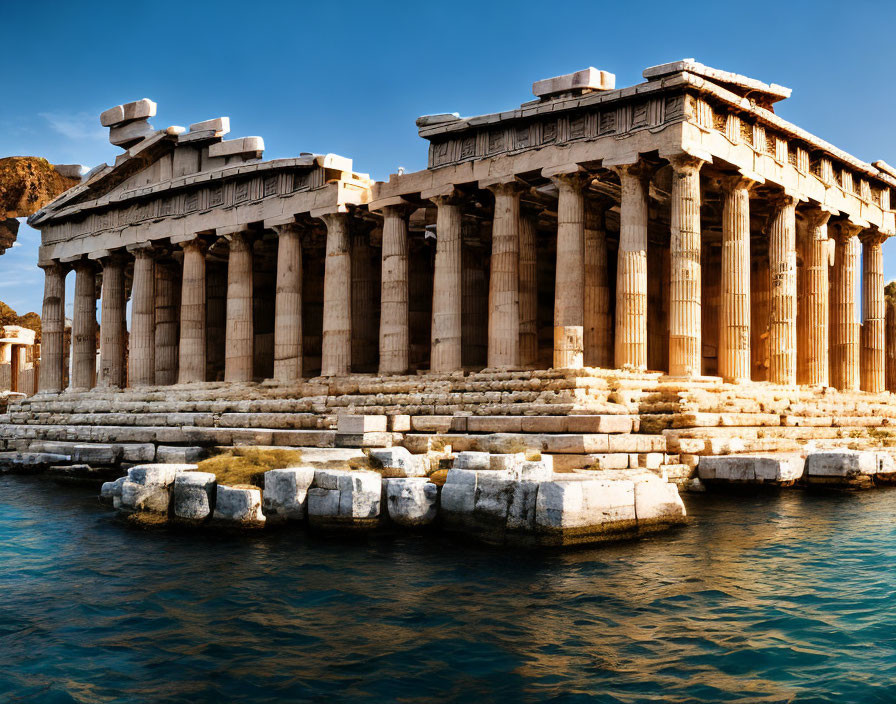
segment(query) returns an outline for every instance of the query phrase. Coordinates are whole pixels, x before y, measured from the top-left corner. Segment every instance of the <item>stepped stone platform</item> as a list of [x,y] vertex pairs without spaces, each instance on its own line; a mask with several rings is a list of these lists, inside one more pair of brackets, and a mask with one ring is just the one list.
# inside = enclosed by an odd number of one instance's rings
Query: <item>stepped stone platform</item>
[[311,379],[297,384],[249,383],[204,383],[120,390],[67,391],[12,400],[0,420],[0,450],[10,455],[33,453],[70,457],[72,462],[125,466],[149,462],[193,462],[215,447],[235,445],[335,448],[404,446],[413,454],[471,451],[503,453],[533,450],[552,456],[556,472],[584,469],[649,469],[685,487],[691,482],[702,457],[754,454],[770,455],[841,449],[889,451],[896,443],[896,404],[891,393],[842,392],[827,388],[779,386],[763,382],[728,384],[713,376],[682,380],[660,374],[586,368],[411,375],[380,378],[369,375]]

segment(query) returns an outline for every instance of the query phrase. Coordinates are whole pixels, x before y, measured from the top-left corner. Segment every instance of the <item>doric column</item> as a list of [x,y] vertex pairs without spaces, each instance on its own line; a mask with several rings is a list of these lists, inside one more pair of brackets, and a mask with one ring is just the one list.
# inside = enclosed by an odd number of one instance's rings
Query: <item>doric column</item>
[[462,299],[461,285],[462,277],[462,221],[460,204],[456,196],[438,196],[431,199],[437,204],[436,247],[434,270],[431,339],[431,359],[430,366],[432,372],[447,372],[460,370],[462,366],[462,334],[461,321]]
[[841,222],[834,232],[836,246],[831,301],[831,385],[841,390],[858,390],[860,385],[859,356],[859,328],[857,304],[855,293],[858,274],[858,242],[856,235],[863,229],[846,222]]
[[769,245],[771,300],[770,329],[770,356],[769,379],[772,383],[792,385],[796,383],[796,238],[795,201],[793,197],[785,195],[773,206],[773,214],[770,226]]
[[65,281],[67,266],[55,261],[42,266],[45,274],[45,283],[41,323],[41,355],[39,385],[39,390],[43,392],[59,392],[63,390],[64,382],[64,333]]
[[132,292],[131,329],[128,358],[129,384],[134,387],[138,386],[153,385],[155,381],[155,282],[154,259],[153,250],[147,245],[130,248],[134,255],[134,262]]
[[721,301],[719,328],[719,374],[727,381],[748,381],[751,377],[751,319],[750,282],[751,278],[750,257],[750,189],[754,182],[748,179],[737,175],[722,180],[722,187],[724,195],[722,233]]
[[581,368],[584,364],[584,341],[585,219],[584,188],[587,176],[580,172],[554,175],[553,180],[558,189],[556,268],[554,307],[553,368]]
[[645,369],[647,362],[647,271],[648,173],[642,165],[616,167],[621,186],[620,231],[617,267],[615,337],[615,367],[626,369]]
[[888,391],[896,393],[896,301],[887,299],[885,304],[886,308],[886,386]]
[[72,371],[71,388],[79,390],[92,389],[96,384],[96,271],[95,262],[88,260],[80,260],[74,264],[75,274],[75,284],[72,335]]
[[701,335],[701,234],[700,213],[701,197],[699,172],[703,161],[686,154],[671,158],[672,169],[670,265],[669,323],[670,327],[669,372],[670,376],[689,376],[700,375],[702,358]]
[[355,372],[370,373],[377,369],[379,317],[380,268],[374,265],[370,227],[363,223],[356,222],[350,235],[351,309],[351,367]]
[[493,368],[519,367],[520,362],[519,337],[520,312],[519,307],[520,198],[520,186],[515,182],[494,184],[488,188],[495,197],[488,302],[488,351],[487,366]]
[[302,339],[302,285],[303,281],[302,262],[302,244],[298,224],[286,224],[274,227],[278,234],[278,248],[276,282],[274,346],[274,379],[281,383],[291,383],[301,379],[303,371]]
[[536,224],[534,217],[530,214],[520,213],[519,262],[519,349],[521,366],[531,366],[536,364],[538,359],[537,310],[537,269]]
[[351,267],[350,246],[347,217],[345,213],[334,213],[321,216],[327,227],[324,285],[322,358],[321,376],[336,376],[349,374],[351,366]]
[[197,237],[181,243],[184,252],[181,292],[179,360],[178,383],[202,382],[206,380],[207,329],[206,286],[206,257],[207,243],[202,239]]
[[804,346],[806,355],[805,368],[805,384],[813,386],[826,386],[830,383],[829,360],[829,243],[827,225],[830,214],[818,208],[811,208],[806,211],[807,233],[804,251],[805,301],[803,309],[806,313],[805,330],[807,340]]
[[178,371],[178,353],[180,293],[180,280],[179,263],[173,259],[166,261],[156,261],[155,270],[155,385],[171,385],[177,383]]
[[400,205],[383,207],[383,229],[381,263],[381,301],[379,343],[379,374],[406,374],[409,367],[409,329],[408,224],[407,220],[409,207]]
[[586,203],[584,238],[584,365],[590,367],[610,368],[613,364],[613,325],[611,313],[607,247],[604,208],[595,204],[590,205]]
[[254,333],[253,314],[253,254],[251,236],[248,232],[239,231],[228,236],[230,244],[228,263],[228,279],[226,313],[225,381],[234,382],[252,381],[253,376]]
[[103,258],[101,313],[100,370],[100,384],[105,387],[122,388],[125,384],[125,350],[126,306],[123,257],[116,252],[109,256]]
[[861,390],[878,393],[885,391],[885,311],[882,244],[887,237],[877,230],[866,230],[861,234],[863,271],[862,282],[862,299],[863,321],[861,331]]

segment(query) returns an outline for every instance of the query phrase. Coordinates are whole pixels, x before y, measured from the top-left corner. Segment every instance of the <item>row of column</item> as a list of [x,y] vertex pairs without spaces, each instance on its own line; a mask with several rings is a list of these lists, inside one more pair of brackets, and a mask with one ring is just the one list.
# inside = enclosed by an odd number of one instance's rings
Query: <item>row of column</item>
[[[770,308],[769,331],[769,380],[776,383],[822,385],[881,392],[885,387],[885,317],[882,272],[882,235],[843,223],[834,228],[835,265],[829,282],[828,214],[817,208],[806,210],[807,234],[802,248],[805,267],[799,302],[803,322],[799,359],[797,353],[797,248],[795,199],[785,194],[773,203],[769,232]],[[611,316],[606,237],[601,207],[586,207],[585,190],[591,177],[581,169],[550,175],[558,190],[553,339],[553,367],[597,366],[639,370],[647,369],[647,279],[648,169],[641,163],[614,167],[621,186],[620,229],[615,292],[615,322]],[[124,257],[114,252],[103,258],[100,385],[112,386],[204,382],[206,372],[206,242],[199,237],[183,242],[183,273],[178,292],[176,275],[157,262],[149,245],[130,248],[134,258],[130,352],[126,365]],[[521,186],[511,181],[490,186],[495,199],[488,295],[488,367],[509,368],[533,365],[537,355],[536,223],[520,207]],[[693,377],[701,372],[701,161],[686,154],[672,159],[669,309],[669,374]],[[723,203],[719,375],[734,382],[751,379],[750,180],[739,175],[722,179]],[[431,336],[431,372],[461,370],[462,266],[461,197],[455,192],[432,197],[437,209]],[[409,325],[408,218],[413,206],[391,205],[383,208],[379,374],[403,374],[409,370]],[[352,258],[347,214],[335,213],[321,216],[327,227],[324,289],[321,375],[348,375],[352,360]],[[273,377],[286,384],[302,377],[302,245],[297,224],[278,226]],[[253,253],[249,233],[229,232],[226,308],[225,382],[250,381],[253,373]],[[95,386],[95,262],[81,259],[73,264],[76,274],[72,345],[72,387],[84,389]],[[62,390],[65,264],[46,265],[41,390]],[[864,325],[856,323],[857,234],[862,241]]]

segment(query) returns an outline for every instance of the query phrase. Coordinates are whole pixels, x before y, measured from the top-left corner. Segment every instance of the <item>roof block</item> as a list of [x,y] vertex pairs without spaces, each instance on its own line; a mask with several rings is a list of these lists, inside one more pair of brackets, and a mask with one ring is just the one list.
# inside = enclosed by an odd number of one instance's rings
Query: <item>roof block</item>
[[535,96],[541,98],[547,98],[561,93],[611,90],[615,88],[615,74],[592,67],[572,73],[537,81],[533,85],[532,89]]

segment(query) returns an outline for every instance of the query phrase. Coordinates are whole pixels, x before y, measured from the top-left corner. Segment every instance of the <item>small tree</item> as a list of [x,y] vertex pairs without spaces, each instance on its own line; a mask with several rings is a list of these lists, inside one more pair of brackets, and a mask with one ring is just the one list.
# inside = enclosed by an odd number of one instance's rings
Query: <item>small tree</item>
[[4,302],[0,301],[0,326],[11,325],[16,325],[18,320],[18,315],[13,309]]
[[896,280],[886,283],[884,291],[885,295],[885,299],[888,304],[896,304]]
[[41,338],[41,318],[36,312],[30,312],[18,317],[16,324],[22,327],[35,331],[35,342],[40,344]]

